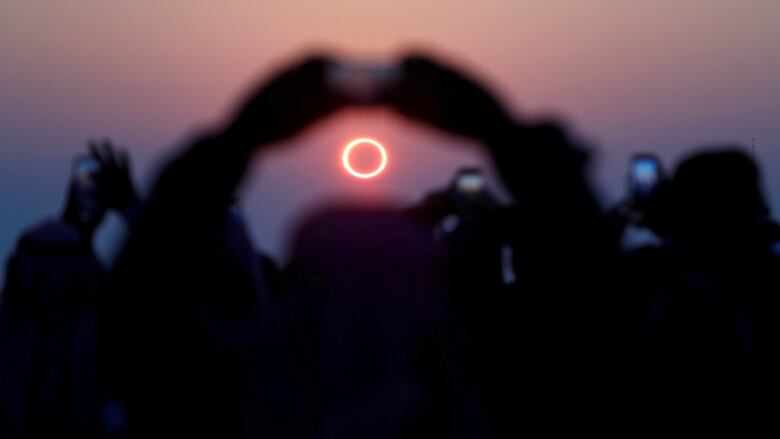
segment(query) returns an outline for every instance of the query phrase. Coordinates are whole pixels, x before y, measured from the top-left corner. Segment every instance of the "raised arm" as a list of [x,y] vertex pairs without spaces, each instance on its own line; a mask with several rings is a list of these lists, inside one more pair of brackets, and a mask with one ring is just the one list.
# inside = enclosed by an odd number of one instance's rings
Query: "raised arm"
[[481,142],[486,148],[507,188],[512,194],[525,223],[535,224],[558,236],[568,235],[570,230],[584,227],[599,229],[598,234],[602,233],[602,215],[585,176],[586,153],[561,124],[553,122],[530,123],[513,116],[491,92],[476,81],[452,67],[426,56],[414,55],[403,59],[403,79],[390,96],[391,103],[402,115],[449,133]]
[[256,277],[235,260],[228,245],[223,243],[229,203],[252,155],[292,136],[339,108],[339,102],[324,85],[325,59],[311,58],[284,69],[258,88],[227,123],[189,145],[163,169],[113,272],[111,284],[100,305],[104,359],[112,390],[126,404],[133,430],[140,435],[174,433],[178,435],[235,436],[243,426],[246,399],[256,397],[248,372],[256,356],[257,340],[265,314],[255,283]]

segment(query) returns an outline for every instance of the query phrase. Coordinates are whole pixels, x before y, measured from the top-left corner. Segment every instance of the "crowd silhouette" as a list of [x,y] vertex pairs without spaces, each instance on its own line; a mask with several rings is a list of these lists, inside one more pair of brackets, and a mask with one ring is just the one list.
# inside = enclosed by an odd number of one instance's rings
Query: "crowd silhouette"
[[[771,220],[757,166],[739,145],[714,145],[688,157],[669,173],[653,155],[640,154],[632,164],[628,195],[615,209],[603,209],[588,184],[588,149],[559,121],[536,121],[510,113],[492,92],[458,68],[425,54],[402,58],[395,75],[373,75],[368,69],[351,94],[332,84],[333,58],[309,57],[281,69],[254,90],[223,125],[200,135],[163,167],[148,197],[142,201],[132,180],[127,156],[107,140],[90,143],[88,155],[76,159],[62,215],[25,230],[9,260],[0,305],[0,438],[270,437],[343,438],[438,437],[459,438],[595,436],[599,437],[777,437],[780,387],[780,227]],[[235,194],[250,161],[290,142],[295,135],[348,106],[383,104],[409,120],[477,142],[488,154],[513,202],[501,203],[491,193],[478,169],[463,169],[447,184],[412,206],[332,205],[311,216],[297,229],[289,262],[281,267],[253,246]],[[103,268],[91,248],[94,232],[109,209],[120,213],[131,231],[112,267]],[[653,239],[632,240],[637,231]]]

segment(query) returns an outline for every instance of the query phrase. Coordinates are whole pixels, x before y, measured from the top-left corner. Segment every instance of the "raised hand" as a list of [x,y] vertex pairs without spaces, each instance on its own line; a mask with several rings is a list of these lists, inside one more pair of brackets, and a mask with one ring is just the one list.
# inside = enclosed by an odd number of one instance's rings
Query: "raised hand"
[[429,124],[446,132],[484,141],[488,141],[513,126],[514,122],[497,98],[474,80],[447,66],[426,56],[414,55],[402,59],[403,77],[388,96],[388,103],[403,115],[420,122]]
[[70,182],[63,216],[63,220],[75,226],[84,233],[84,238],[89,239],[102,221],[106,212],[113,208],[130,222],[139,204],[137,193],[130,174],[127,156],[123,151],[118,151],[108,139],[100,141],[91,141],[88,145],[89,154],[77,158],[74,164],[73,176]]
[[100,169],[96,176],[98,194],[107,209],[115,209],[121,213],[125,213],[130,208],[138,202],[138,195],[131,176],[129,160],[126,152],[117,148],[108,138],[102,140],[89,142],[88,149],[91,156],[100,163]]
[[239,109],[227,128],[225,135],[232,142],[236,142],[248,148],[253,148],[288,138],[301,131],[310,125],[340,108],[344,103],[344,99],[327,84],[326,71],[331,61],[323,57],[310,57],[290,67],[283,69],[267,82],[260,86]]

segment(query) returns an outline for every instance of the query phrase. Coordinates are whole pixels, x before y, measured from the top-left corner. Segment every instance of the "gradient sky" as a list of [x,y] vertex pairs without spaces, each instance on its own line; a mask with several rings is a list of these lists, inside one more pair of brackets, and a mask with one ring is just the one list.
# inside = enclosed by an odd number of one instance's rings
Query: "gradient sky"
[[[58,1],[0,0],[0,257],[6,258],[23,228],[59,211],[71,160],[90,137],[109,136],[130,149],[141,186],[147,187],[160,163],[198,129],[217,123],[242,91],[281,62],[310,48],[326,48],[354,57],[390,58],[411,47],[426,47],[450,57],[486,78],[519,115],[563,115],[597,150],[593,179],[606,203],[624,191],[626,164],[632,151],[655,151],[670,164],[697,145],[734,142],[749,144],[752,134],[758,134],[758,156],[763,162],[767,189],[774,210],[780,209],[780,127],[775,118],[780,112],[780,2],[773,0],[599,0],[385,1],[219,1],[187,0],[108,2],[100,0]],[[380,109],[366,114],[352,112],[330,120],[292,141],[298,144],[257,161],[245,186],[245,206],[258,246],[282,256],[290,222],[323,200],[387,197],[402,201],[415,200],[427,188],[444,184],[459,165],[485,163],[474,148],[461,141],[407,123]],[[369,184],[349,179],[339,167],[340,146],[359,134],[380,138],[390,149],[391,161],[386,174]],[[99,250],[106,255],[120,224],[114,217],[100,235]]]

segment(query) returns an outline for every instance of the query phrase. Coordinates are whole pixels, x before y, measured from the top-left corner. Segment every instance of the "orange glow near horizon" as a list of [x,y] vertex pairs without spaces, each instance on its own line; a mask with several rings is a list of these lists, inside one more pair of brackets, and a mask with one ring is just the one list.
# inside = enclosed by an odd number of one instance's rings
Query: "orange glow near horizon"
[[[370,179],[377,176],[385,170],[388,159],[387,153],[383,145],[375,140],[368,138],[358,138],[348,143],[344,149],[342,155],[342,163],[346,171],[350,174],[358,178],[365,179]],[[353,149],[358,146],[364,144],[371,145],[380,153],[380,162],[376,169],[370,172],[360,172],[354,169],[350,161],[350,155]]]

